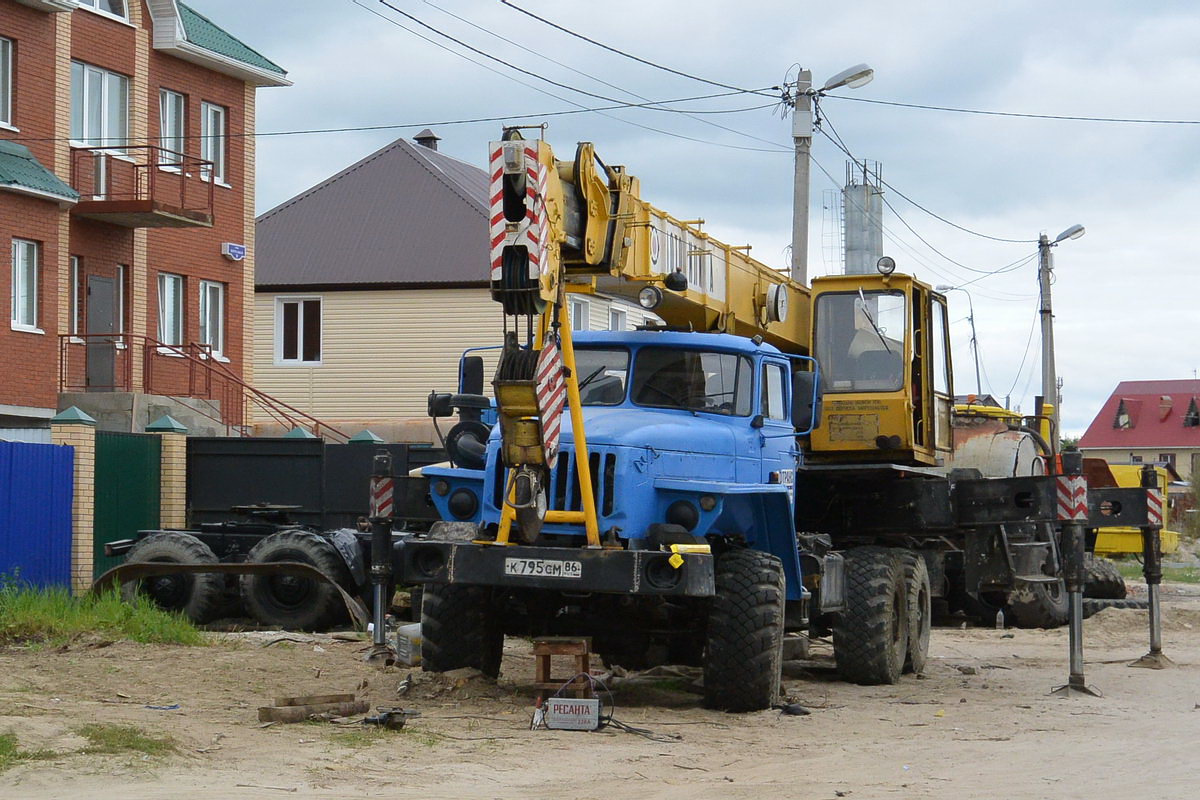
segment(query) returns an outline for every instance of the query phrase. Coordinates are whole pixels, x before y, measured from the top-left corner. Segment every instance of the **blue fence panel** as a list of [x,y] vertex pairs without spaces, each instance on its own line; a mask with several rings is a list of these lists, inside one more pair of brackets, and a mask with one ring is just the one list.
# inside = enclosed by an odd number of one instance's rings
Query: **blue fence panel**
[[14,572],[21,581],[41,586],[69,585],[72,541],[73,447],[0,441],[0,576],[12,577]]

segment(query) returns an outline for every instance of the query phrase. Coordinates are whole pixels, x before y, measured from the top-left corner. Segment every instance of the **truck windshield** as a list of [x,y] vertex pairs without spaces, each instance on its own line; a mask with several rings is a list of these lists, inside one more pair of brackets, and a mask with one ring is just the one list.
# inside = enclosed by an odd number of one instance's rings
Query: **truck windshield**
[[583,405],[619,405],[624,399],[626,392],[629,352],[621,348],[586,348],[580,347],[575,350],[576,373],[580,384],[580,397]]
[[647,347],[640,350],[636,361],[632,386],[634,403],[645,406],[682,409],[728,415],[746,416],[750,413],[752,367],[748,358],[734,354],[659,347]]
[[904,292],[883,291],[832,293],[821,295],[817,300],[815,333],[817,357],[819,361],[825,392],[870,392],[897,391],[903,387],[905,348],[908,328]]

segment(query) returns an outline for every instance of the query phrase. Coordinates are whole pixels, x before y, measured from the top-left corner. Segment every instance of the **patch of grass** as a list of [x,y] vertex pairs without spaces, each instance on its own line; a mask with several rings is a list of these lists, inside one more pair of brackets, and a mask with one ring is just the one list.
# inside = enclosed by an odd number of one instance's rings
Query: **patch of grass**
[[11,733],[0,734],[0,774],[24,761],[42,760],[56,757],[57,753],[47,750],[26,751],[19,748],[16,735]]
[[[1200,583],[1200,567],[1163,567],[1163,580],[1168,582],[1189,583]],[[1131,561],[1116,561],[1115,563],[1119,572],[1126,578],[1143,579],[1143,566],[1139,562]]]
[[91,754],[116,754],[134,752],[155,756],[170,754],[177,749],[172,737],[150,735],[132,725],[105,724],[93,723],[76,728],[75,732],[88,740],[89,744],[83,748],[81,752]]
[[40,643],[52,646],[61,645],[82,634],[96,635],[145,643],[161,643],[197,646],[207,644],[204,636],[182,614],[162,610],[140,595],[127,604],[116,589],[98,595],[72,596],[66,588],[37,588],[8,581],[0,583],[0,643]]

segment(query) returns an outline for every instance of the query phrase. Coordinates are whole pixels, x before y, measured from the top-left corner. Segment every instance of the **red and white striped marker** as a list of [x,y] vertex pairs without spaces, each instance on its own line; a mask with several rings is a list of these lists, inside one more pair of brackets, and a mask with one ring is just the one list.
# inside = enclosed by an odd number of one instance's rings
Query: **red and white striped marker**
[[1086,480],[1081,476],[1058,476],[1056,480],[1057,490],[1057,519],[1061,521],[1086,521],[1088,517],[1087,492]]
[[526,183],[524,203],[526,216],[515,231],[509,232],[504,213],[504,142],[492,142],[489,161],[490,183],[489,233],[491,248],[491,281],[500,281],[502,277],[503,254],[506,247],[524,246],[528,254],[528,278],[534,279],[547,268],[545,232],[545,199],[548,177],[548,170],[538,159],[536,143],[529,143],[522,148]]
[[1163,497],[1162,492],[1158,489],[1147,489],[1147,525],[1155,527],[1161,527],[1163,523]]
[[559,448],[562,414],[566,399],[566,384],[561,352],[557,344],[550,341],[540,352],[536,366],[536,397],[541,421],[544,452],[547,467],[552,469],[555,465]]
[[392,477],[373,476],[371,480],[370,514],[371,518],[383,518],[392,516],[393,511],[394,481]]

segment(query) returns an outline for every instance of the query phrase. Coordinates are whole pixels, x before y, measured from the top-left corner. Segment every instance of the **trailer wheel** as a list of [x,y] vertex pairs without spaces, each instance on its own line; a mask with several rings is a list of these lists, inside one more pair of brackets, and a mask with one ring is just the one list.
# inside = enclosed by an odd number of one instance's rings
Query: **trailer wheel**
[[[346,613],[344,602],[338,590],[328,582],[292,575],[243,575],[240,580],[242,599],[250,615],[260,623],[288,629],[316,630],[330,627],[344,621]],[[312,532],[300,530],[284,530],[261,539],[248,553],[247,561],[252,563],[297,562],[313,565],[330,579],[344,586],[350,584],[348,571],[342,558],[327,540]]]
[[[154,576],[124,584],[121,590],[124,599],[129,602],[138,594],[148,597],[161,608],[182,613],[197,625],[218,619],[225,604],[224,575],[210,573],[178,573]],[[196,537],[183,532],[158,532],[146,537],[133,546],[127,555],[125,563],[144,562],[175,563],[217,563],[218,559],[210,548]]]
[[767,708],[779,701],[784,623],[785,582],[781,559],[763,552],[749,549],[734,549],[717,556],[715,570],[716,593],[711,603],[706,632],[703,662],[704,702],[706,707],[735,712],[749,712]]
[[481,587],[446,584],[426,584],[422,593],[421,608],[422,668],[429,672],[444,672],[470,666],[493,678],[499,676],[503,647],[503,631],[500,625],[499,610],[494,606],[490,591]]
[[908,600],[904,568],[894,549],[878,547],[859,547],[846,552],[846,610],[839,614],[833,630],[834,653],[839,673],[845,680],[866,685],[897,683],[902,673],[908,653]]
[[1126,598],[1127,590],[1124,578],[1111,560],[1088,554],[1085,561],[1085,578],[1084,597],[1088,598],[1120,600]]
[[1067,622],[1069,603],[1069,597],[1063,581],[1060,579],[1050,583],[1028,583],[1008,593],[1006,618],[1011,620],[1018,628],[1059,628]]
[[922,673],[927,663],[932,621],[932,594],[927,564],[923,556],[914,551],[904,551],[900,556],[903,567],[907,600],[908,641],[907,654],[904,668],[904,672]]

